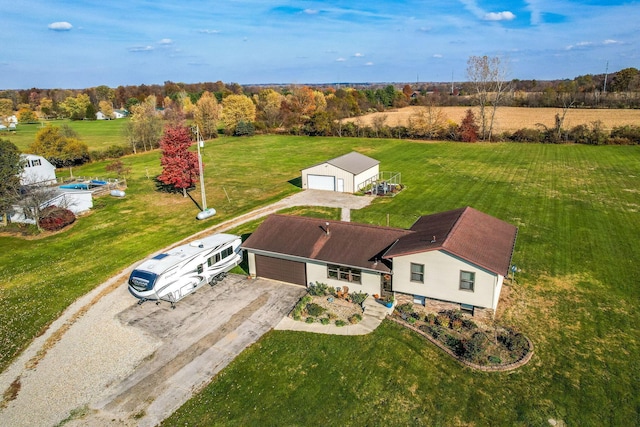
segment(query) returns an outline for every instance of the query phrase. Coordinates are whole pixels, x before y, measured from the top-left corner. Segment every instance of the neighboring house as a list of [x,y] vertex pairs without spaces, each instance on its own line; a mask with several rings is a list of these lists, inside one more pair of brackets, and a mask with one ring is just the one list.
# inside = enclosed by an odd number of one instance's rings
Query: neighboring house
[[[43,209],[49,206],[55,206],[62,207],[71,210],[76,216],[89,210],[93,207],[93,200],[91,191],[83,190],[58,190],[53,197],[41,205],[39,209]],[[35,224],[35,220],[26,217],[24,213],[19,206],[14,206],[10,221],[14,223],[22,223]]]
[[57,183],[55,172],[55,168],[48,160],[41,156],[30,154],[22,154],[21,158],[24,162],[24,167],[20,178],[22,185],[40,184],[49,185]]
[[110,120],[114,117],[109,117],[105,115],[102,111],[98,111],[96,114],[96,120]]
[[371,294],[381,294],[391,292],[402,294],[409,300],[427,305],[441,301],[455,304],[464,309],[496,309],[504,278],[508,273],[518,228],[471,208],[465,208],[422,217],[408,230],[302,217],[272,215],[242,244],[248,255],[250,275],[304,285],[318,281],[335,287],[348,286],[350,292],[359,291]]
[[340,192],[355,193],[365,185],[378,177],[379,173],[379,161],[359,153],[355,152],[351,152],[342,156],[320,163],[302,170],[302,189],[316,189]]
[[113,118],[118,119],[124,118],[128,116],[128,114],[129,114],[127,110],[119,109],[113,111]]

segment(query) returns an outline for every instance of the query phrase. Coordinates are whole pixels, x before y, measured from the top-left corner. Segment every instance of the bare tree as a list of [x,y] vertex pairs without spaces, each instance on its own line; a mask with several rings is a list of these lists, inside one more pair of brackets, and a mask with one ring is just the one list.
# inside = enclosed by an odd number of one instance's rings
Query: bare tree
[[477,56],[470,56],[467,62],[467,75],[475,93],[476,102],[478,103],[479,111],[481,138],[484,140],[491,140],[496,112],[510,86],[510,82],[506,81],[506,68],[499,57]]
[[441,136],[446,127],[447,117],[443,110],[432,102],[430,102],[427,106],[423,107],[416,111],[416,113],[409,117],[409,127],[412,133],[417,136],[429,139],[436,139]]
[[40,231],[40,220],[43,219],[45,210],[49,206],[54,205],[59,208],[68,209],[71,205],[70,201],[62,195],[59,194],[56,187],[34,182],[25,182],[22,191],[22,195],[17,205],[20,207],[25,218],[34,220]]
[[376,137],[379,137],[381,131],[384,130],[386,121],[387,121],[388,116],[385,114],[375,114],[372,118],[372,123],[374,131],[375,131]]

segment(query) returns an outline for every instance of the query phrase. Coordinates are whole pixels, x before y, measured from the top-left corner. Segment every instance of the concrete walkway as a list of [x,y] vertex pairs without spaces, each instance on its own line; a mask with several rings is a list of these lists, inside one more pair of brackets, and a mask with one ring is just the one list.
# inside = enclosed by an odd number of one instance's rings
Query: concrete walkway
[[350,324],[340,327],[334,324],[324,325],[317,323],[308,324],[302,321],[296,321],[289,317],[284,317],[274,329],[279,330],[301,331],[324,334],[343,335],[365,335],[371,332],[377,328],[385,317],[393,312],[393,308],[388,308],[376,301],[372,296],[368,296],[363,305],[364,309],[362,321],[356,324]]

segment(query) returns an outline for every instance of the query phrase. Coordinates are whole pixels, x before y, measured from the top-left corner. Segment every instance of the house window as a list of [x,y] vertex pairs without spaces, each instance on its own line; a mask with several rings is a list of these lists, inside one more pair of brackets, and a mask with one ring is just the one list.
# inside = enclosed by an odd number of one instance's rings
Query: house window
[[40,166],[41,164],[41,160],[39,159],[35,159],[31,161],[32,166]]
[[342,281],[357,283],[361,283],[361,270],[342,266],[334,265],[327,265],[327,277],[330,278]]
[[424,283],[424,266],[423,264],[419,264],[411,263],[411,281],[414,282]]
[[474,291],[475,273],[473,272],[461,271],[460,274],[460,289],[463,290]]

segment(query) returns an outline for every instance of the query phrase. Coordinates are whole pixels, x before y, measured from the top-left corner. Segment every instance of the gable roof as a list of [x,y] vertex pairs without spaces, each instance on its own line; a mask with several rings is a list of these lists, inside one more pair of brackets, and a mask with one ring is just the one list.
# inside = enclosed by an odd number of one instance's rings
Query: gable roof
[[377,160],[357,152],[354,151],[349,153],[312,166],[313,167],[327,163],[333,166],[346,171],[355,175],[363,172],[381,163]]
[[517,234],[517,227],[499,219],[469,207],[458,209],[421,217],[414,223],[410,230],[415,232],[402,237],[384,254],[384,258],[390,259],[394,257],[433,250],[443,250],[447,252],[495,273],[505,276],[508,274]]
[[243,248],[272,253],[283,254],[301,258],[384,272],[390,272],[389,268],[382,260],[382,254],[396,241],[402,236],[412,233],[411,231],[400,229],[313,218],[282,215],[270,215],[242,245]]

